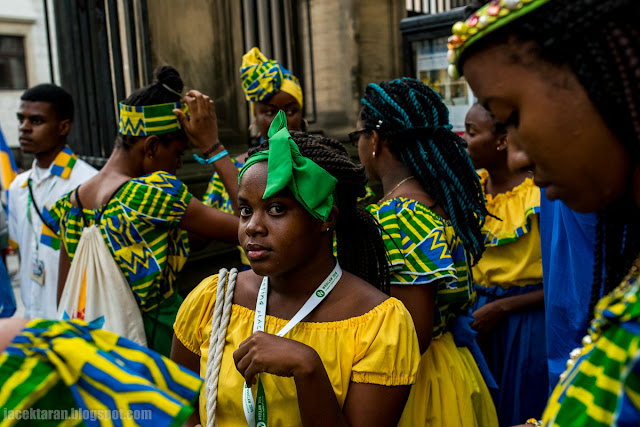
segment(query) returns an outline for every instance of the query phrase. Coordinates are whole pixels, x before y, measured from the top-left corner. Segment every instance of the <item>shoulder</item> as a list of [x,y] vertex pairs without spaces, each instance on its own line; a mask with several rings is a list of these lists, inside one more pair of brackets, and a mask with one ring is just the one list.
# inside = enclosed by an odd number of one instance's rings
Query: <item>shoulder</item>
[[47,211],[54,212],[54,211],[60,214],[64,211],[68,210],[74,207],[71,202],[71,196],[74,191],[70,191],[61,196],[57,201],[53,203],[50,209],[47,209]]
[[486,195],[486,209],[494,216],[487,216],[482,230],[485,235],[485,245],[490,246],[498,246],[516,241],[521,236],[531,231],[533,222],[537,222],[537,216],[540,212],[540,190],[533,182],[532,178],[526,178],[523,182],[509,191],[495,196]]
[[98,170],[83,160],[78,158],[72,170],[71,175],[72,177],[77,179],[86,180],[94,176],[98,173]]
[[404,197],[398,197],[393,199],[388,200],[381,204],[373,204],[366,207],[370,212],[375,215],[384,227],[384,222],[396,222],[395,218],[402,218],[404,221],[409,220],[434,226],[443,225],[443,220],[434,212],[429,208],[416,200]]
[[331,292],[327,298],[326,303],[319,307],[315,321],[320,321],[325,322],[347,320],[365,315],[389,300],[389,296],[379,290],[369,283],[349,272],[343,270],[343,275],[338,284]]
[[12,192],[18,191],[22,188],[26,189],[26,188],[25,184],[28,179],[30,175],[31,170],[27,170],[27,171],[21,173],[14,178],[9,187],[9,191]]
[[406,250],[411,246],[419,244],[428,236],[433,236],[440,240],[443,235],[450,236],[456,235],[449,220],[442,219],[439,215],[423,204],[415,200],[403,197],[399,197],[387,201],[380,205],[370,205],[370,211],[378,220],[385,232],[383,238],[388,250]]
[[154,187],[172,195],[177,195],[182,191],[186,191],[186,187],[184,183],[174,175],[163,171],[159,171],[135,178],[131,180],[132,185],[137,186],[141,186]]
[[263,277],[259,276],[252,270],[249,270],[238,273],[234,294],[233,303],[242,306],[251,310],[255,310],[256,302],[259,290]]

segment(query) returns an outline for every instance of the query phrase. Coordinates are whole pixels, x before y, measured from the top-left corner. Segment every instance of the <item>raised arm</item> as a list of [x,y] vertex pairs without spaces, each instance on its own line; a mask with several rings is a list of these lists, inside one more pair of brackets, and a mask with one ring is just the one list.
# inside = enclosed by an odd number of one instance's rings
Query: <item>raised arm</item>
[[217,118],[213,101],[207,96],[196,90],[191,90],[184,96],[183,101],[188,105],[190,115],[188,119],[183,112],[176,108],[174,112],[192,143],[204,153],[204,160],[215,159],[212,163],[228,193],[235,212],[238,212],[237,198],[238,186],[238,170],[228,155],[221,155],[226,149],[219,140]]
[[209,237],[209,238],[234,244],[238,244],[238,232],[239,218],[235,216],[204,205],[202,202],[193,197],[189,202],[180,223],[180,227],[196,235]]

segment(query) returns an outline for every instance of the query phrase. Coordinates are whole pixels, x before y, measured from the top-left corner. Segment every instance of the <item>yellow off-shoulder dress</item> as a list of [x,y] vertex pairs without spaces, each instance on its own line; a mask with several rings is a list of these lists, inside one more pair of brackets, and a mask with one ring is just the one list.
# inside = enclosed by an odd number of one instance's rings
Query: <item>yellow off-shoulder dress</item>
[[[336,322],[300,322],[285,336],[314,348],[322,360],[340,406],[344,404],[351,382],[391,386],[410,385],[415,382],[420,358],[418,341],[410,314],[401,302],[394,298],[389,298],[363,315]],[[234,303],[227,332],[219,379],[216,420],[219,427],[234,426],[246,426],[242,403],[242,392],[244,380],[234,365],[233,353],[252,332],[255,311]],[[187,297],[180,308],[174,327],[175,335],[187,349],[200,356],[200,375],[205,377],[212,317],[215,303],[218,275],[214,275],[202,281]],[[269,426],[297,426],[301,424],[294,379],[267,374],[260,374],[267,400]],[[265,332],[275,334],[289,321],[266,315]],[[204,393],[200,393],[199,403],[201,423],[206,426],[206,403]]]

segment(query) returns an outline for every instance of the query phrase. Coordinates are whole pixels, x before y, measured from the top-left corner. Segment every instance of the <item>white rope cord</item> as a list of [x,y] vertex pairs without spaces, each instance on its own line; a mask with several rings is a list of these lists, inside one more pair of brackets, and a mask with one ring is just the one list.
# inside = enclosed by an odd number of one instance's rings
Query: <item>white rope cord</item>
[[[229,323],[235,285],[238,271],[234,267],[229,273],[225,268],[219,270],[216,298],[212,319],[212,326],[205,378],[205,389],[207,420],[207,427],[212,427],[216,426],[215,417],[215,411],[217,403],[218,382],[227,328]],[[225,292],[225,282],[227,282],[226,295]]]

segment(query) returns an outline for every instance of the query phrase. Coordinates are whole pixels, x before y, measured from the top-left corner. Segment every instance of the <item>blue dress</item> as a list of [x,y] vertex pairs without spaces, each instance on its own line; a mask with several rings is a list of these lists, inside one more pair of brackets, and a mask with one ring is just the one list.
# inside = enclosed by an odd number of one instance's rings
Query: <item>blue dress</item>
[[589,326],[589,315],[588,310],[593,279],[594,250],[595,230],[597,218],[595,213],[577,213],[560,201],[550,202],[541,190],[541,201],[540,226],[546,320],[549,387],[551,392],[558,382],[560,374],[566,370],[566,362],[572,350],[582,346],[581,341]]

